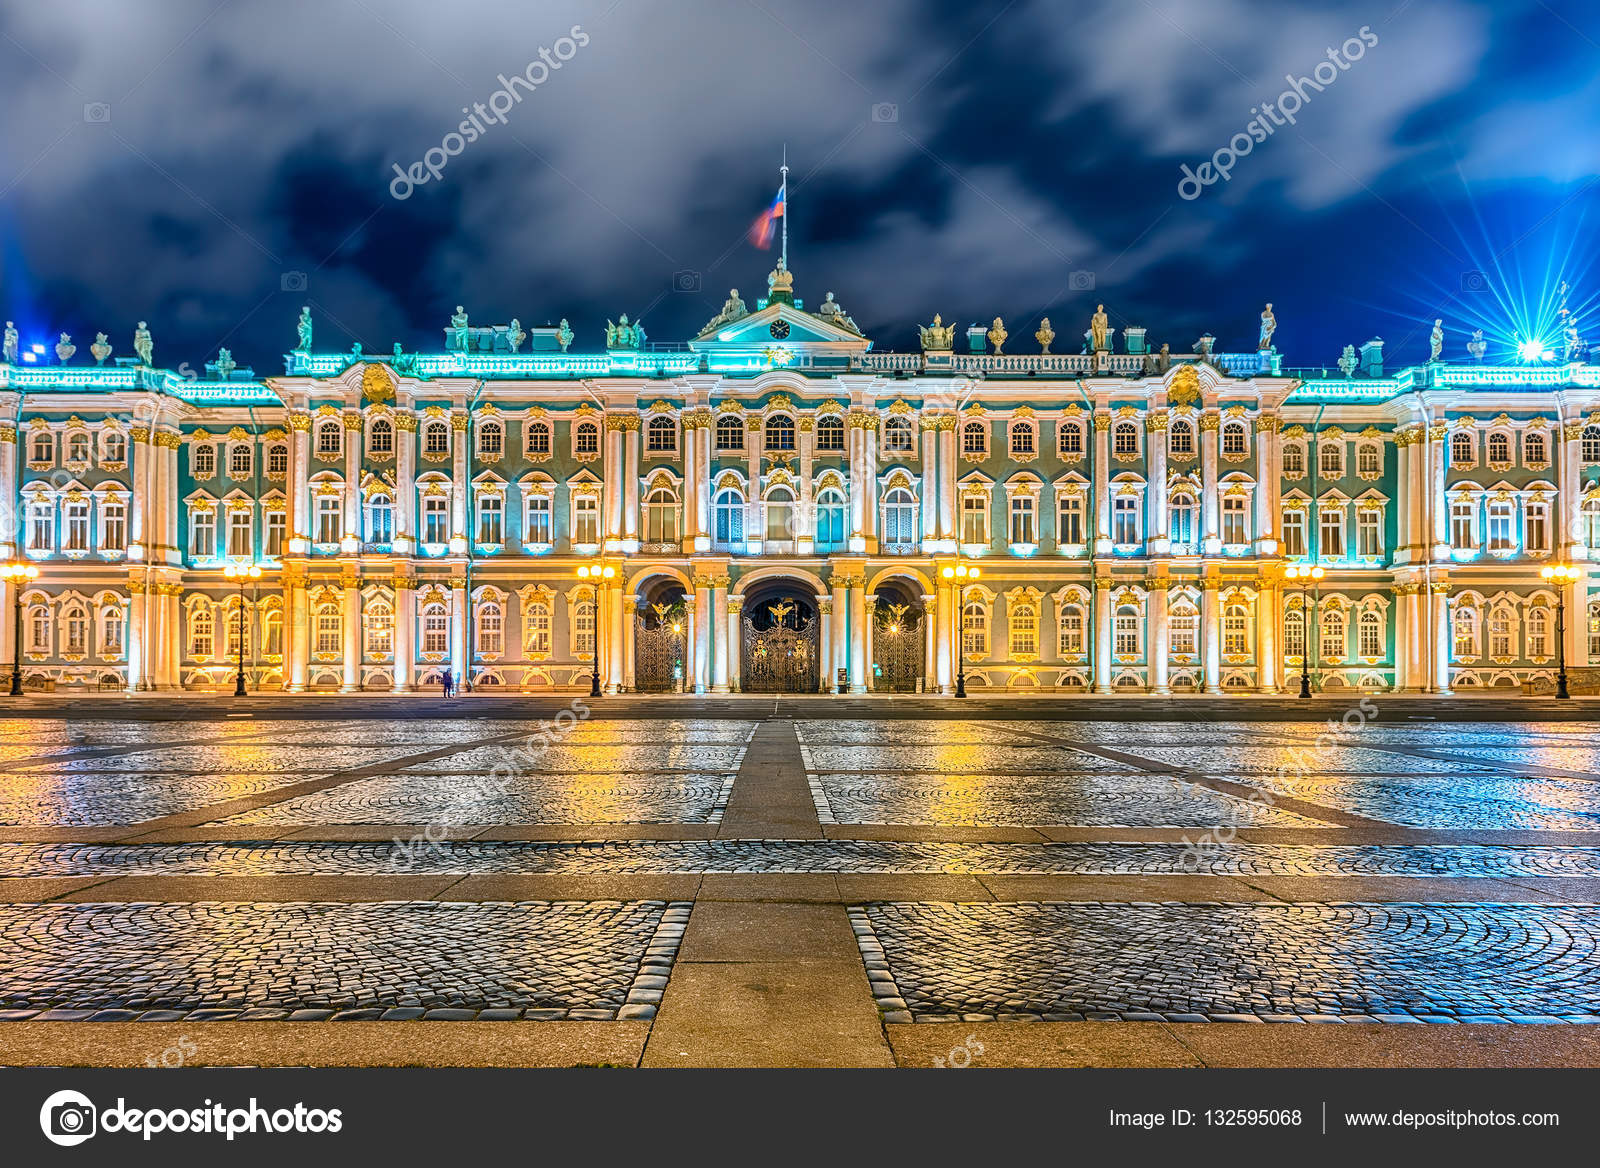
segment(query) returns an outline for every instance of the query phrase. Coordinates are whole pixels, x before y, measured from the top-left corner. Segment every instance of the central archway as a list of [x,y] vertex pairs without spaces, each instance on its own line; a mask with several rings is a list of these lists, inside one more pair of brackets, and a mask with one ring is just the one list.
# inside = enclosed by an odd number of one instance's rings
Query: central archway
[[815,693],[820,686],[820,621],[815,596],[797,581],[776,577],[759,581],[745,590],[742,609],[741,666],[742,688],[748,692],[776,692]]

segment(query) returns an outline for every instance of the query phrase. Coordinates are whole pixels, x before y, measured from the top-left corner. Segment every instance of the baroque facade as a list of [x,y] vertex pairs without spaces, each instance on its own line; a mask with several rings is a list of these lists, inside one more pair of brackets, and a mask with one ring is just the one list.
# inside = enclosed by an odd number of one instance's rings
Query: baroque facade
[[[138,355],[92,366],[28,363],[9,337],[0,387],[0,556],[32,560],[41,574],[22,585],[22,670],[30,685],[140,689],[231,687],[241,647],[252,688],[406,692],[453,675],[481,687],[586,688],[596,664],[606,690],[952,689],[957,675],[988,690],[1273,693],[1294,687],[1303,662],[1321,690],[1467,691],[1549,680],[1557,662],[1557,588],[1564,588],[1567,665],[1600,664],[1600,607],[1587,580],[1551,587],[1540,568],[1600,557],[1600,367],[1578,361],[1513,365],[1439,361],[1386,374],[1377,340],[1338,370],[1288,370],[1269,342],[1244,353],[1154,351],[1139,328],[1117,337],[1098,312],[1079,353],[1053,354],[1048,320],[1033,354],[1004,353],[1005,327],[928,325],[919,352],[878,352],[832,297],[807,312],[781,262],[753,311],[737,296],[687,345],[653,346],[627,317],[608,327],[604,350],[573,353],[570,328],[473,327],[459,309],[436,353],[315,352],[308,314],[282,376],[257,377],[224,355],[198,379],[153,367],[146,332]],[[1325,569],[1311,590],[1284,576],[1299,561]],[[241,591],[223,569],[253,562],[263,571]],[[10,619],[0,623],[0,662],[17,653]]]

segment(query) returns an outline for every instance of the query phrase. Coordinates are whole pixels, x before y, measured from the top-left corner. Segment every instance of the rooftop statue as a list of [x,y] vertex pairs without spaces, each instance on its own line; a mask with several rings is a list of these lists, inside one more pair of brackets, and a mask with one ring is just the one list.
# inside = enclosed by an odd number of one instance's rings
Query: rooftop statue
[[145,321],[140,320],[135,332],[133,346],[140,363],[146,366],[151,366],[153,362],[153,339]]
[[457,305],[455,311],[450,320],[450,326],[452,334],[452,347],[459,351],[467,350],[468,324],[468,315],[462,305]]
[[1351,378],[1358,362],[1354,345],[1346,345],[1337,363],[1338,367],[1346,378]]
[[216,364],[219,379],[225,381],[229,380],[237,365],[229,349],[221,348],[218,353]]
[[522,328],[518,319],[514,317],[510,323],[508,331],[508,340],[513,354],[518,352],[522,343],[526,340],[527,334]]
[[1050,346],[1054,339],[1055,335],[1048,317],[1044,317],[1039,328],[1034,335],[1035,339],[1041,346],[1041,353],[1048,355],[1050,351]]
[[944,326],[940,315],[936,313],[930,326],[919,326],[922,348],[926,351],[948,351],[953,350],[955,325]]
[[16,364],[19,359],[19,334],[12,321],[7,320],[4,332],[3,354],[5,361],[9,364]]
[[860,330],[854,321],[842,308],[834,298],[834,293],[830,291],[825,294],[824,302],[818,307],[817,315],[833,324],[843,327],[859,334]]
[[745,303],[740,296],[737,288],[731,288],[727,299],[718,314],[711,319],[701,330],[701,336],[748,315]]
[[557,334],[557,339],[562,352],[566,352],[574,338],[574,333],[566,318],[562,318],[559,323]]
[[1569,324],[1565,330],[1565,360],[1569,362],[1581,359],[1588,347],[1579,333],[1575,325]]
[[1091,349],[1096,352],[1109,350],[1108,335],[1108,318],[1103,309],[1103,304],[1098,304],[1096,311],[1091,318],[1090,329]]
[[1481,361],[1486,350],[1487,345],[1484,339],[1482,329],[1475,329],[1472,334],[1471,340],[1465,346],[1470,356],[1476,361]]
[[61,332],[59,341],[54,348],[59,360],[64,365],[76,352],[76,348],[71,342],[70,335],[65,332]]
[[1164,375],[1170,370],[1172,363],[1169,344],[1163,342],[1158,355],[1158,372]]
[[297,324],[298,343],[297,352],[310,353],[312,349],[313,327],[309,306],[303,306]]
[[787,268],[785,259],[780,256],[776,265],[767,278],[769,290],[769,299],[771,293],[776,292],[792,293],[793,275]]
[[95,341],[90,347],[90,352],[94,356],[97,365],[103,365],[105,360],[112,354],[112,347],[109,343],[107,335],[103,332],[97,332]]
[[988,339],[994,347],[994,355],[1002,355],[1002,347],[1009,334],[1004,327],[1002,318],[997,316],[993,321],[991,326],[986,335]]
[[1195,352],[1202,357],[1203,360],[1209,360],[1211,355],[1212,347],[1215,338],[1211,334],[1207,333],[1198,338],[1195,343]]
[[614,323],[608,320],[606,328],[606,346],[608,350],[641,350],[645,342],[645,334],[641,323],[630,324],[627,314],[623,313],[618,322]]
[[1272,338],[1277,326],[1272,303],[1268,302],[1265,306],[1260,318],[1260,328],[1258,344],[1258,351],[1269,351],[1272,347]]
[[1435,361],[1439,360],[1443,349],[1444,337],[1442,326],[1442,319],[1436,319],[1430,334],[1430,350],[1429,361]]

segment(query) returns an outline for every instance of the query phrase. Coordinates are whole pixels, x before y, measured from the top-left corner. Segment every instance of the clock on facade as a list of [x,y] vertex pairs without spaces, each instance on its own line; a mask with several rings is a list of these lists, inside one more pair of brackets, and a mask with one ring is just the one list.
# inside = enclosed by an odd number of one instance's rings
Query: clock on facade
[[787,321],[779,319],[772,322],[769,328],[769,334],[773,339],[780,340],[787,338],[790,332],[790,326]]

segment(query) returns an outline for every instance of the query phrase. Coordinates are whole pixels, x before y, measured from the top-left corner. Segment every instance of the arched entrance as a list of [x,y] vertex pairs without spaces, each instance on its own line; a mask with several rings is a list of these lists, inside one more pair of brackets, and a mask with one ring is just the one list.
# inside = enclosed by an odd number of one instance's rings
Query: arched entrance
[[788,580],[774,579],[754,586],[745,593],[742,622],[742,689],[748,692],[783,692],[814,693],[819,689],[819,620],[814,597]]
[[873,626],[873,668],[872,689],[882,692],[915,692],[917,680],[923,675],[926,652],[926,633],[923,609],[919,597],[899,580],[881,583],[874,594],[876,602]]
[[687,670],[686,640],[688,604],[686,594],[681,584],[672,578],[657,578],[641,593],[639,609],[631,616],[634,621],[634,688],[643,692],[676,692],[682,689]]

